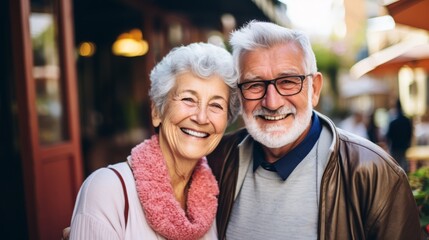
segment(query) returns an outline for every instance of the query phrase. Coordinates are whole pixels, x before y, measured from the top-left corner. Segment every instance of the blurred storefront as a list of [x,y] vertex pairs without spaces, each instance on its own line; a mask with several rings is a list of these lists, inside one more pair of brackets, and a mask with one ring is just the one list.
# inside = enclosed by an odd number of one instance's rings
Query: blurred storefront
[[[429,19],[427,15],[427,11],[429,8],[429,0],[399,0],[386,5],[386,7],[397,23],[406,25],[427,31],[429,36]],[[421,113],[416,120],[415,127],[415,136],[416,138],[415,145],[410,148],[407,152],[407,157],[410,161],[410,165],[413,171],[422,165],[429,165],[429,115],[425,107],[423,115]],[[429,90],[428,86],[429,72],[429,38],[425,43],[419,46],[414,49],[414,59],[410,59],[409,63],[410,67],[403,69],[402,71],[413,73],[414,79],[417,79],[416,84],[427,90],[422,98],[426,97],[426,101],[422,100],[424,106],[427,107],[429,103]],[[422,80],[418,82],[419,75]]]
[[76,194],[85,176],[96,168],[109,163],[123,161],[134,144],[151,133],[149,103],[147,92],[149,82],[148,76],[151,69],[172,47],[197,41],[209,42],[226,46],[225,37],[234,27],[252,19],[282,21],[276,14],[276,1],[226,0],[219,1],[125,0],[7,0],[0,2],[0,45],[1,49],[0,66],[3,79],[0,84],[0,131],[2,139],[0,154],[4,170],[2,175],[1,234],[4,239],[59,239],[63,227],[68,226]]
[[410,165],[410,171],[413,171],[420,166],[429,164],[429,113],[429,86],[428,82],[429,76],[429,19],[425,13],[429,8],[429,0],[396,0],[391,1],[384,1],[385,16],[391,16],[396,26],[392,29],[368,35],[369,52],[369,56],[359,61],[350,68],[350,75],[355,79],[360,80],[368,78],[372,78],[389,87],[389,91],[385,96],[386,99],[391,99],[400,98],[405,114],[409,117],[413,119],[414,127],[414,133],[413,146],[409,148],[407,155]]

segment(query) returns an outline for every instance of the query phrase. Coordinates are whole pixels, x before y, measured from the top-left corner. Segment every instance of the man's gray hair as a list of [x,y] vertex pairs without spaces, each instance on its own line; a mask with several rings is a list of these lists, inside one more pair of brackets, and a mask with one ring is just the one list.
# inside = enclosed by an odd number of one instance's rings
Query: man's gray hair
[[273,23],[256,21],[255,20],[249,22],[241,28],[235,31],[231,34],[230,43],[233,49],[233,57],[236,69],[240,73],[240,57],[247,52],[252,51],[258,48],[270,48],[277,44],[283,44],[291,42],[296,44],[303,52],[305,60],[305,64],[307,72],[302,74],[308,74],[317,72],[317,68],[316,59],[308,36],[302,32],[297,30],[294,30],[277,25]]

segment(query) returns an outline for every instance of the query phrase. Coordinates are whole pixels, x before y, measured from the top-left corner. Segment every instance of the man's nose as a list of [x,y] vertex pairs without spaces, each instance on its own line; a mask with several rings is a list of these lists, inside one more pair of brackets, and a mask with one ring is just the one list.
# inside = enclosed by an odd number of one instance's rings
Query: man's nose
[[274,84],[269,84],[267,87],[266,93],[263,99],[262,100],[262,106],[266,107],[268,109],[272,110],[276,110],[283,106],[284,96],[280,95],[276,89]]

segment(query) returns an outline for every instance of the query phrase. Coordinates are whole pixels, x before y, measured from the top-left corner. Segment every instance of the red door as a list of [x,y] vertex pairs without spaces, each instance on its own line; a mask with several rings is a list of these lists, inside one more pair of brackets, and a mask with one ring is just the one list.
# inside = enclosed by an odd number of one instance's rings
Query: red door
[[20,137],[20,150],[22,158],[27,218],[28,222],[30,239],[58,240],[64,227],[69,225],[76,195],[83,178],[79,128],[79,122],[76,75],[73,46],[73,34],[71,0],[10,0],[12,43],[13,53],[13,77],[16,82],[17,107]]

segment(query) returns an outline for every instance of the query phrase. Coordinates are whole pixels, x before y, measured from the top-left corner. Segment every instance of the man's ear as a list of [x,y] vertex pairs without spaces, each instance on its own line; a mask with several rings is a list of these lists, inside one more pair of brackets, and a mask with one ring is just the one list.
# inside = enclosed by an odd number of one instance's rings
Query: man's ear
[[155,128],[159,127],[161,123],[161,118],[160,114],[155,106],[155,105],[152,101],[151,105],[151,109],[152,123]]
[[318,72],[314,74],[313,78],[313,82],[312,86],[313,90],[312,102],[312,106],[314,107],[318,104],[323,85],[323,75],[320,73]]

